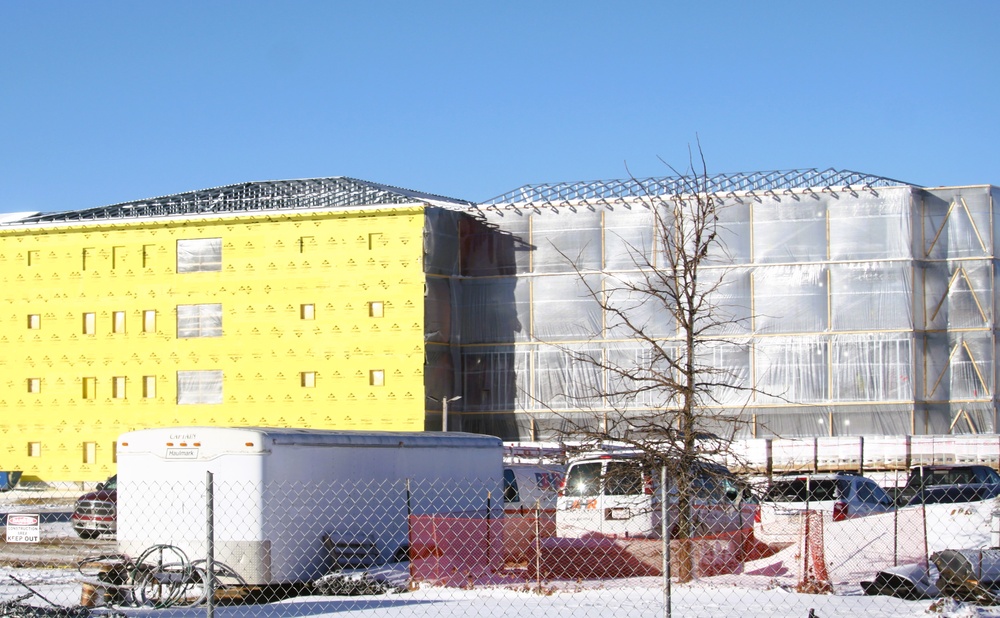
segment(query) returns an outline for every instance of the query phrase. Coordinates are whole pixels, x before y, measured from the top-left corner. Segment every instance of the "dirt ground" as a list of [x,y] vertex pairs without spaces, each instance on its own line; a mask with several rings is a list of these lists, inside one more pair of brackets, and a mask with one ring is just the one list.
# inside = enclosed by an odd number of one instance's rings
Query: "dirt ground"
[[[61,487],[27,486],[0,494],[0,566],[23,568],[37,568],[56,567],[75,568],[82,559],[98,554],[114,553],[116,549],[114,536],[90,540],[80,539],[72,529],[69,518],[76,499],[85,490],[74,486]],[[6,533],[6,515],[15,513],[41,515],[40,543],[8,543]]]

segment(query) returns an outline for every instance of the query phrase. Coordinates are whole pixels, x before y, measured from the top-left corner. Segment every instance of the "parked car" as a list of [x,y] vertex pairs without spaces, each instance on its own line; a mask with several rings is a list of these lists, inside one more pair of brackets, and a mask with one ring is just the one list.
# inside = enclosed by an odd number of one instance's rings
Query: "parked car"
[[947,485],[929,486],[911,497],[903,506],[911,506],[925,504],[950,504],[970,502],[975,502],[992,499],[1000,496],[1000,484],[982,485]]
[[[636,453],[616,452],[581,456],[568,463],[564,485],[557,501],[556,521],[557,537],[601,536],[615,538],[658,538],[661,534],[660,473],[645,466]],[[692,511],[695,536],[735,533],[752,528],[757,512],[757,505],[748,487],[725,467],[704,463],[699,465]],[[675,486],[668,489],[668,523],[671,536],[677,535],[677,499]]]
[[918,466],[911,469],[906,484],[897,492],[896,503],[902,505],[968,502],[990,499],[1000,495],[1000,473],[987,465],[970,464],[968,465],[940,465]]
[[117,529],[117,474],[98,484],[95,491],[84,494],[77,499],[71,519],[72,527],[80,538],[87,539],[97,538],[100,534],[115,534]]
[[803,512],[818,511],[829,513],[833,521],[893,511],[895,505],[891,496],[873,480],[857,474],[837,472],[788,475],[779,477],[773,481],[762,499],[759,521],[754,529],[758,537],[767,542],[795,540],[802,532]]

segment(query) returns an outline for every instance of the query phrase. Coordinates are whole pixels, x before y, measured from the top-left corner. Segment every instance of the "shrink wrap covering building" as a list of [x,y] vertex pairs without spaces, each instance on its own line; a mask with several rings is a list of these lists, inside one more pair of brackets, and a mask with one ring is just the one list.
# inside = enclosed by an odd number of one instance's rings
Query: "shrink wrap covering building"
[[[711,364],[728,369],[740,386],[760,389],[751,396],[729,389],[718,390],[718,415],[745,415],[738,437],[851,436],[996,432],[996,219],[997,190],[990,186],[927,189],[860,173],[815,170],[712,178],[721,204],[719,252],[704,271],[724,282],[715,298],[718,309],[732,318],[717,345],[705,348]],[[640,249],[651,264],[657,259],[649,195],[671,195],[671,178],[624,181],[527,186],[478,206],[490,227],[479,240],[462,240],[479,248],[476,263],[466,264],[448,292],[458,303],[450,328],[460,347],[461,407],[459,428],[522,440],[558,439],[571,421],[599,422],[601,412],[617,405],[596,395],[612,379],[593,364],[573,360],[565,348],[622,360],[644,354],[644,346],[610,323],[587,289],[601,290],[602,282],[640,277],[629,247]],[[664,311],[637,306],[635,316],[646,323],[646,333],[669,339],[678,336],[678,328]],[[630,414],[641,414],[657,403],[640,399],[627,405]]]

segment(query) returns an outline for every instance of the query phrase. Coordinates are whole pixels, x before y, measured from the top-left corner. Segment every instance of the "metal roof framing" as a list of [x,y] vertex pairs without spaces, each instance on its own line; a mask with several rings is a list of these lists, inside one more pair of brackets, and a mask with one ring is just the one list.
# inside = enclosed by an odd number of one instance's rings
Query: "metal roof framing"
[[129,202],[97,208],[38,214],[15,221],[10,225],[26,225],[51,222],[162,217],[262,211],[344,208],[348,207],[409,204],[416,202],[425,202],[445,206],[465,208],[472,206],[471,202],[379,184],[347,177],[249,182]]
[[598,200],[603,201],[657,195],[676,195],[690,193],[693,186],[703,191],[720,194],[815,189],[841,187],[869,190],[878,187],[901,186],[916,186],[909,183],[848,170],[836,170],[831,168],[823,170],[812,169],[719,174],[703,178],[696,175],[573,182],[548,184],[526,185],[481,203],[480,207],[516,203],[547,205],[576,201]]

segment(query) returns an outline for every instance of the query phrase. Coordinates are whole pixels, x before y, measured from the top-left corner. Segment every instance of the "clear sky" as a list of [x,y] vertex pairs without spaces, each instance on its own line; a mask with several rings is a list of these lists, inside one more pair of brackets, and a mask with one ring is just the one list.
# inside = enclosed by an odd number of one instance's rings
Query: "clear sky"
[[1000,1],[709,2],[705,1],[593,2],[236,1],[96,2],[0,0],[0,212],[86,208],[247,181],[344,175],[468,200],[484,200],[524,184],[671,174],[660,159],[684,169],[689,145],[699,138],[711,172],[833,167],[861,171],[924,185],[1000,184]]

